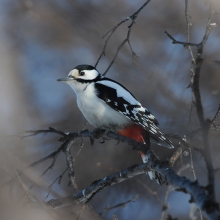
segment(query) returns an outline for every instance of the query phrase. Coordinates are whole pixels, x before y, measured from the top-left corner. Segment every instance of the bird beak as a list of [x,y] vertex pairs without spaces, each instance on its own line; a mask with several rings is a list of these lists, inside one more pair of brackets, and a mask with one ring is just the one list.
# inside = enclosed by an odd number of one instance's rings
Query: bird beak
[[65,78],[56,79],[58,80],[56,81],[67,83],[74,80],[73,78],[67,77]]

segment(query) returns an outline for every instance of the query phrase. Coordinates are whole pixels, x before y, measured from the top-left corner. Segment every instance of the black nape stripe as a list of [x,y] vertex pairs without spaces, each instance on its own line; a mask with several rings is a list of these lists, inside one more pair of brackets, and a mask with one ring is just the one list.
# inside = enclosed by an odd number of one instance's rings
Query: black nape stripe
[[99,81],[102,77],[101,75],[98,75],[95,79],[89,80],[79,78],[75,78],[75,80],[81,83],[90,83]]

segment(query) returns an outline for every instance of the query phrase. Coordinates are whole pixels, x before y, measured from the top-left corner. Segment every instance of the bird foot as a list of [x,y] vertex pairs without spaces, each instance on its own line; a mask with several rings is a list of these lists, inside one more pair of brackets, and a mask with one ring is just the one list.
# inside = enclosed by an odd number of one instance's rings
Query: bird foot
[[93,135],[94,139],[98,139],[102,137],[103,137],[104,133],[105,133],[106,129],[101,128],[97,128],[93,130]]

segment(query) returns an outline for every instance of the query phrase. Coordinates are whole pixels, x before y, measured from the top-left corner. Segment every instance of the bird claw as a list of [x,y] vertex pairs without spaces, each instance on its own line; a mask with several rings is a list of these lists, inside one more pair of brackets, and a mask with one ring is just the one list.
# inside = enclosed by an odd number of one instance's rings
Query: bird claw
[[103,140],[98,143],[104,144],[105,143],[105,139],[103,138],[101,139]]
[[102,137],[102,141],[98,142],[102,144],[111,139],[104,137]]
[[101,128],[97,128],[93,130],[93,135],[94,139],[99,139],[101,137],[103,137],[101,136],[105,133],[105,129]]

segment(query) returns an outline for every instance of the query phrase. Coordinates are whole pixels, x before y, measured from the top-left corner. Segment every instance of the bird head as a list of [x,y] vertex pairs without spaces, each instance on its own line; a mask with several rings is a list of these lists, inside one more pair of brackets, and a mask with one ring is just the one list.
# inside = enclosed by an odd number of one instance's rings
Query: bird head
[[95,80],[96,80],[96,78],[101,76],[99,72],[96,69],[96,68],[90,65],[79,65],[74,68],[74,69],[69,72],[68,77],[59,79],[56,81],[64,82],[70,84],[74,82],[74,81],[82,83],[89,83]]
[[90,65],[79,65],[69,72],[68,77],[59,79],[57,81],[66,83],[70,85],[75,91],[79,90],[83,90],[88,84],[96,81],[102,77],[100,73],[96,70],[96,68]]

